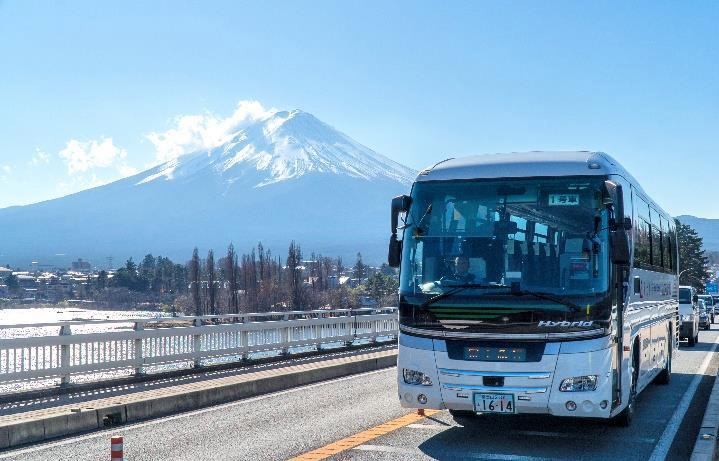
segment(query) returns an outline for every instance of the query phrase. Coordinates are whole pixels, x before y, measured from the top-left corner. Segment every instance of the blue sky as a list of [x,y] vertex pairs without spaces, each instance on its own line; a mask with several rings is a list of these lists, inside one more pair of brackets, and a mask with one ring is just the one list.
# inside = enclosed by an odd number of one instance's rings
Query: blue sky
[[25,2],[0,0],[0,191],[0,207],[41,201],[112,180],[153,165],[159,156],[150,135],[176,128],[180,116],[200,115],[187,121],[230,116],[240,100],[258,100],[266,107],[306,110],[375,150],[416,169],[448,156],[507,151],[577,148],[603,150],[617,157],[640,181],[644,187],[668,212],[718,218],[719,74],[719,2],[433,2],[284,1],[280,2]]

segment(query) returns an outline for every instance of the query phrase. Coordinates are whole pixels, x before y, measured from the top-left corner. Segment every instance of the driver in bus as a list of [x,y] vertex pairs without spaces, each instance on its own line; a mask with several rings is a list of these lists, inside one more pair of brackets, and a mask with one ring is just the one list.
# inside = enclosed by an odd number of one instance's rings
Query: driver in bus
[[456,257],[454,262],[455,266],[454,270],[453,279],[458,281],[462,283],[475,283],[476,276],[469,272],[470,262],[468,256],[461,255]]

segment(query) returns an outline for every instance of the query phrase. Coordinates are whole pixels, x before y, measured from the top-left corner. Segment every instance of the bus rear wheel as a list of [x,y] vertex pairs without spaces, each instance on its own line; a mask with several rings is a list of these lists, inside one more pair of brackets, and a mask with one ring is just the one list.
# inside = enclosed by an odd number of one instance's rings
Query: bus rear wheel
[[671,376],[672,358],[672,347],[671,340],[672,337],[670,333],[668,336],[670,339],[667,343],[666,363],[664,369],[659,373],[655,379],[655,383],[664,385],[669,384]]

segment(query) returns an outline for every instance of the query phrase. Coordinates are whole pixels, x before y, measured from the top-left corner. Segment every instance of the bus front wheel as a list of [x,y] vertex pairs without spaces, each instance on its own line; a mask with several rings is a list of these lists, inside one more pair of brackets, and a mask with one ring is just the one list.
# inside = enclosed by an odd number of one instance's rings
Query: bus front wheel
[[633,352],[632,369],[630,375],[631,381],[627,406],[617,415],[613,419],[614,424],[621,427],[630,427],[633,418],[636,393],[636,385],[638,377],[639,361],[637,354],[638,352],[638,344],[635,344]]

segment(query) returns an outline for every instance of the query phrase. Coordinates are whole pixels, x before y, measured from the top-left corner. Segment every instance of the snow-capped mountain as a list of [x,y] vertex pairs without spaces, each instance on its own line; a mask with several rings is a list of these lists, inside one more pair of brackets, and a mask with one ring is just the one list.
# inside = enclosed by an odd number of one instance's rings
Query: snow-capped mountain
[[147,172],[138,184],[161,180],[169,180],[190,177],[206,169],[229,183],[239,182],[256,187],[266,186],[284,180],[295,179],[309,173],[326,173],[367,180],[388,179],[410,184],[415,172],[365,147],[306,112],[295,110],[271,113],[233,134],[227,142],[209,151],[196,152],[168,162]]
[[101,267],[108,255],[119,261],[150,252],[169,256],[180,261],[188,259],[194,245],[203,250],[212,248],[221,253],[231,241],[240,252],[260,242],[283,256],[290,239],[300,242],[306,250],[350,257],[360,250],[368,260],[380,262],[386,253],[390,201],[393,196],[407,192],[416,172],[369,149],[306,112],[297,110],[270,112],[228,131],[216,146],[180,156],[136,175],[102,186],[57,199],[26,206],[0,209],[0,262],[23,265],[35,260],[45,264],[59,264],[81,256]]

